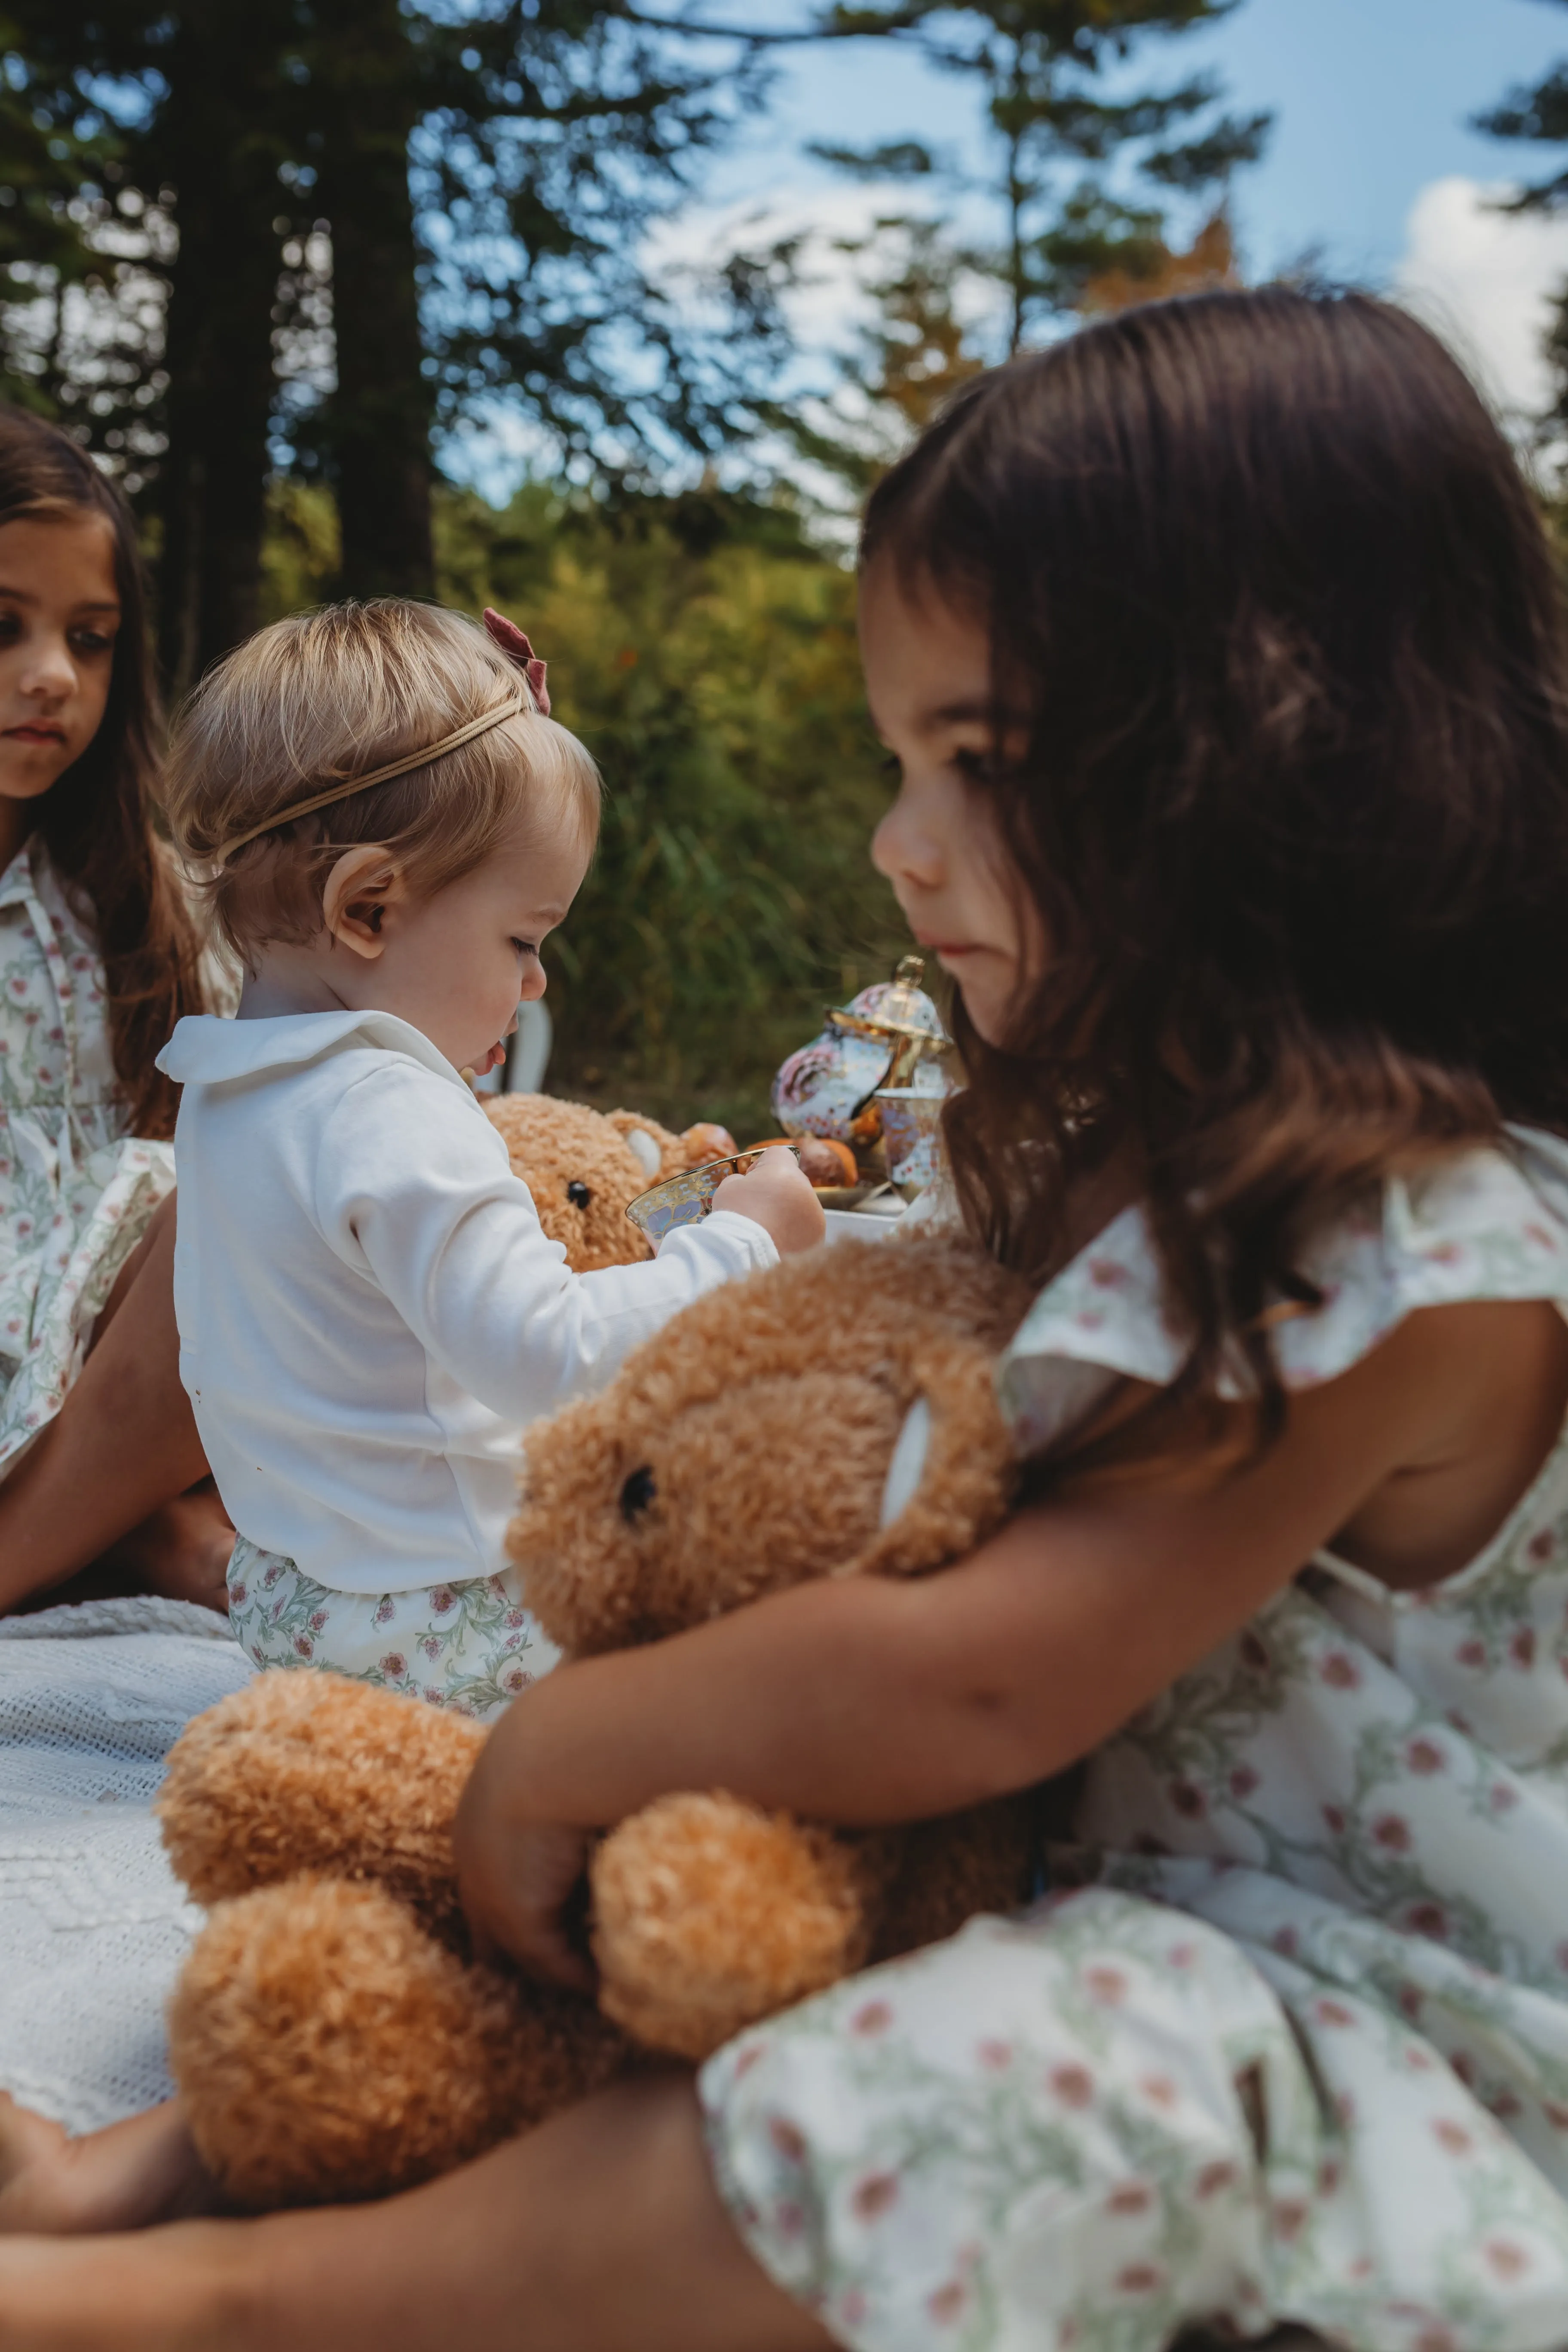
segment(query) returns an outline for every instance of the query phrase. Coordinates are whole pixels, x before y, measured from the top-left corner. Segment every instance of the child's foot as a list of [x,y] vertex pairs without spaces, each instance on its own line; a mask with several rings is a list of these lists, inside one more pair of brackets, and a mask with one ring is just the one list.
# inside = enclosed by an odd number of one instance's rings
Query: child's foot
[[16,1613],[27,1613],[60,1605],[146,1593],[194,1601],[227,1615],[226,1570],[236,1536],[210,1478],[166,1502],[117,1540],[100,1557],[65,1582],[39,1591],[17,1606]]
[[72,2139],[62,2127],[0,2094],[0,2234],[81,2234],[129,2230],[188,2215],[216,2210],[220,2201],[216,2185],[199,2163],[176,2100],[96,2133]]
[[226,1570],[236,1535],[211,1479],[207,1479],[161,1506],[113,1546],[97,1566],[135,1579],[120,1589],[191,1601],[227,1615]]

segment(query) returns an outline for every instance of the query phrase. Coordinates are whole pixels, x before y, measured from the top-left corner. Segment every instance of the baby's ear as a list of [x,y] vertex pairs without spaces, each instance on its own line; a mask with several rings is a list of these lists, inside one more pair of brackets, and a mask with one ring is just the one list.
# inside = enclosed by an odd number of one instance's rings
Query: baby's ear
[[385,911],[405,895],[399,868],[382,845],[363,845],[347,851],[336,861],[327,877],[322,893],[322,928],[334,941],[367,961],[379,959],[384,944],[383,934]]

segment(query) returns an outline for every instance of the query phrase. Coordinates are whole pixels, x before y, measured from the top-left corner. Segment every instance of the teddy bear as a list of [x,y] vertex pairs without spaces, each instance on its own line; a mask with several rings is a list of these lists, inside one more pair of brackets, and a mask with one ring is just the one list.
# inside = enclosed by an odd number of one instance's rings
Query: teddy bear
[[647,1238],[624,1214],[629,1202],[655,1184],[690,1167],[734,1152],[735,1145],[723,1127],[702,1121],[677,1136],[648,1117],[621,1109],[604,1115],[586,1106],[546,1095],[511,1094],[486,1098],[484,1108],[506,1143],[514,1172],[529,1186],[544,1233],[565,1247],[567,1265],[579,1274],[638,1262],[653,1255]]
[[[699,2061],[734,2033],[872,1961],[946,1936],[977,1911],[1010,1908],[1026,1895],[1033,1838],[1029,1800],[1006,1800],[911,1828],[852,1833],[797,1821],[714,1790],[665,1795],[598,1843],[588,1885],[598,2004],[474,1956],[456,1898],[451,1824],[484,1732],[458,1714],[340,1678],[302,1672],[268,1674],[189,1726],[173,1750],[158,1808],[173,1865],[209,1913],[170,2007],[170,2059],[202,2158],[236,2203],[257,2207],[384,2195],[450,2168],[656,2055]],[[931,1234],[889,1243],[839,1242],[705,1296],[644,1344],[606,1390],[529,1432],[521,1502],[508,1538],[527,1599],[550,1637],[577,1657],[658,1639],[814,1577],[929,1574],[963,1557],[1003,1520],[1016,1486],[1013,1455],[994,1389],[993,1359],[1027,1304],[1022,1286],[963,1242]]]

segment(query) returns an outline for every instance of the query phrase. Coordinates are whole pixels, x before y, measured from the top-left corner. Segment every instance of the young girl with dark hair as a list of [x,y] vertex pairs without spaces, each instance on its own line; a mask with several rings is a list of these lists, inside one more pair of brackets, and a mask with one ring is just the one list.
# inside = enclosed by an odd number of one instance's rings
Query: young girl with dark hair
[[[0,2263],[0,2301],[14,2346],[531,2347],[531,2352],[1159,2350],[1194,2326],[1247,2337],[1292,2319],[1363,2352],[1559,2352],[1568,2336],[1568,664],[1557,586],[1532,505],[1493,423],[1436,341],[1375,300],[1277,291],[1208,296],[1133,310],[978,382],[877,491],[867,523],[862,627],[870,703],[903,780],[875,845],[918,936],[952,974],[971,1085],[948,1117],[957,1206],[973,1233],[1041,1286],[998,1371],[1031,1484],[1013,1523],[966,1562],[921,1582],[819,1582],[651,1647],[564,1665],[520,1698],[488,1741],[458,1822],[462,1893],[473,1927],[542,1977],[582,1979],[564,1925],[593,1836],[667,1790],[719,1787],[848,1825],[915,1820],[1062,1774],[1069,1825],[1040,1904],[842,1986],[737,2040],[691,2081],[669,2073],[614,2089],[447,2179],[379,2207],[15,2251]],[[200,2190],[174,2108],[63,2153],[41,2126],[16,2130],[10,2211],[33,2229],[121,2225]]]
[[154,1065],[174,1021],[205,1001],[196,937],[177,883],[151,831],[158,718],[148,654],[140,559],[124,502],[74,443],[39,420],[0,409],[0,1611],[50,1589],[93,1562],[97,1587],[151,1588],[221,1601],[226,1523],[210,1494],[186,1495],[206,1471],[181,1387],[170,1287],[174,1090]]

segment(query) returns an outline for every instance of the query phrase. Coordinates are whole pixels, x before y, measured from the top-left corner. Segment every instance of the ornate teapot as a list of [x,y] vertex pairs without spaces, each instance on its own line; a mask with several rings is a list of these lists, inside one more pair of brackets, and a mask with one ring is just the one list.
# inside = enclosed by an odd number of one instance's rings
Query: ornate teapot
[[924,960],[911,955],[900,960],[892,982],[876,983],[859,992],[847,1007],[827,1009],[823,1033],[786,1059],[774,1079],[771,1105],[783,1134],[820,1136],[848,1144],[862,1158],[875,1153],[881,1138],[881,1112],[874,1097],[884,1087],[900,1087],[940,1097],[952,1090],[951,1045],[933,1000],[921,989]]

